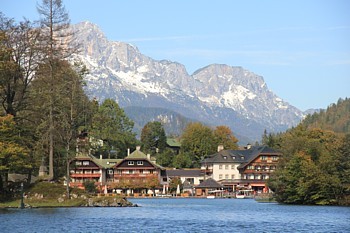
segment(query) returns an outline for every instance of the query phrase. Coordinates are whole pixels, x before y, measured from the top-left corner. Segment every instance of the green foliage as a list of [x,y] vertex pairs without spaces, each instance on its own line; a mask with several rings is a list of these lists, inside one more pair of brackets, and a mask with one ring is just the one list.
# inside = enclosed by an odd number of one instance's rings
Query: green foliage
[[84,181],[83,185],[86,191],[86,192],[91,193],[96,193],[97,189],[96,184],[95,186],[95,181],[91,180],[86,180],[88,181]]
[[175,154],[174,151],[168,148],[162,152],[157,154],[156,157],[157,164],[158,164],[164,167],[172,167],[173,165],[173,159],[175,158]]
[[158,153],[162,153],[166,146],[166,137],[164,129],[161,123],[156,121],[152,122],[148,122],[143,128],[141,132],[141,144],[142,142],[144,152],[153,154]]
[[189,168],[193,167],[193,160],[191,158],[191,154],[189,153],[184,152],[180,152],[179,154],[174,157],[173,162],[173,166],[178,169],[179,168]]
[[124,112],[114,100],[110,99],[106,99],[99,107],[97,111],[93,116],[92,121],[91,136],[97,139],[102,139],[105,147],[101,148],[103,153],[110,156],[110,150],[116,150],[118,158],[122,158],[126,156],[127,148],[134,147],[136,144],[135,134],[132,132],[133,126],[133,122],[126,116]]
[[29,153],[28,149],[20,145],[21,138],[17,135],[18,130],[12,116],[9,115],[4,117],[0,117],[0,175],[5,175],[9,172],[16,172],[20,173],[27,172],[32,167],[29,161]]
[[210,128],[202,124],[197,122],[198,123],[190,123],[185,130],[181,137],[181,147],[182,155],[176,157],[176,161],[178,157],[187,157],[191,160],[195,167],[198,167],[200,162],[202,158],[214,153],[215,153],[217,146],[213,132]]
[[308,128],[320,128],[324,130],[329,130],[333,131],[337,133],[350,133],[350,99],[346,98],[344,100],[339,98],[337,104],[333,104],[328,107],[326,111],[322,110],[318,113],[316,113],[309,115],[303,120],[302,125]]
[[278,149],[282,151],[283,156],[279,163],[279,168],[270,176],[269,185],[276,193],[276,198],[279,202],[291,204],[321,204],[325,205],[336,204],[340,204],[344,198],[348,195],[347,187],[349,187],[349,179],[344,177],[348,177],[350,157],[344,154],[344,146],[346,143],[346,139],[332,132],[318,129],[313,129],[309,130],[300,125],[290,130],[283,134],[278,135],[274,140],[279,141]]

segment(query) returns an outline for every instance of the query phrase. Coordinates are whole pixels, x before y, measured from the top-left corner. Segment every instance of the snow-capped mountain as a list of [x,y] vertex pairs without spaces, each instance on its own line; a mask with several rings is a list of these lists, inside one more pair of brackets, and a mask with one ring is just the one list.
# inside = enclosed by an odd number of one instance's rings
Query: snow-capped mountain
[[177,112],[188,118],[195,119],[211,125],[228,125],[236,135],[241,135],[259,141],[265,128],[269,133],[284,130],[298,123],[303,116],[301,111],[285,102],[269,90],[262,77],[240,67],[234,67],[226,65],[213,64],[198,70],[191,75],[187,73],[184,65],[166,60],[158,61],[144,55],[134,46],[126,43],[109,41],[97,26],[87,21],[73,26],[78,31],[81,48],[80,58],[87,66],[89,73],[86,77],[87,86],[86,90],[89,96],[102,100],[106,98],[115,99],[121,107],[134,106],[165,108]]

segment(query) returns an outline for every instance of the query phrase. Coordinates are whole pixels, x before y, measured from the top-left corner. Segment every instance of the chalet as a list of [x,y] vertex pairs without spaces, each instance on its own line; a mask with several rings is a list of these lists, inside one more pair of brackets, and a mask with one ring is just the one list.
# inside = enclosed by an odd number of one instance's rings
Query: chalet
[[150,156],[145,154],[140,151],[140,147],[137,147],[135,151],[123,159],[104,159],[101,157],[98,159],[94,156],[78,152],[75,158],[70,163],[70,186],[73,187],[84,188],[82,184],[86,181],[94,181],[100,192],[108,193],[109,192],[117,192],[127,191],[128,193],[141,192],[145,193],[150,189],[158,189],[163,183],[167,181],[165,169],[156,164],[155,160],[152,160]]
[[201,167],[205,172],[206,178],[212,178],[224,186],[226,191],[233,192],[239,189],[251,189],[257,192],[268,192],[266,181],[269,177],[270,173],[276,169],[277,161],[281,154],[278,152],[266,146],[253,147],[249,146],[243,150],[225,150],[221,147],[218,148],[218,152],[201,161]]
[[100,156],[100,160],[93,156],[81,153],[77,153],[75,158],[70,162],[70,181],[69,185],[72,187],[83,188],[83,183],[86,181],[94,181],[96,186],[98,187],[100,192],[107,192],[106,183],[112,179],[113,179],[113,171],[113,166],[121,161],[120,159],[103,159]]
[[133,187],[132,192],[143,193],[147,193],[148,190],[153,190],[161,188],[163,184],[167,182],[165,169],[161,166],[157,165],[154,159],[152,159],[150,155],[147,155],[140,151],[139,145],[134,152],[130,154],[125,158],[113,167],[113,181],[109,182],[109,186],[110,186],[116,189],[125,189]]

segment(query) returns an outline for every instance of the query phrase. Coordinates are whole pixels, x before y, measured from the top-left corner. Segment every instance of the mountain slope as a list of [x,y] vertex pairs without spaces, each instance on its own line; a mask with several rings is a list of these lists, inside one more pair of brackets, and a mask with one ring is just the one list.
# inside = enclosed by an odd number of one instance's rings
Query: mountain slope
[[234,133],[256,140],[261,138],[262,132],[266,129],[271,132],[280,131],[297,124],[303,116],[302,112],[279,98],[269,90],[262,77],[240,67],[233,67],[226,65],[213,64],[198,70],[190,76],[183,65],[178,63],[164,60],[158,61],[144,55],[134,46],[125,43],[108,41],[99,28],[95,25],[88,22],[84,22],[74,26],[79,32],[79,41],[82,45],[82,51],[79,57],[87,66],[90,72],[86,79],[87,85],[86,92],[91,97],[95,97],[100,100],[107,98],[115,99],[121,107],[136,106],[158,108],[165,108],[179,113],[185,117],[201,121],[211,125],[228,125]]
[[301,124],[308,128],[319,128],[325,130],[329,130],[333,131],[337,133],[342,133],[346,134],[350,133],[350,99],[347,98],[343,99],[339,99],[337,103],[331,105],[325,110],[308,115],[302,122]]

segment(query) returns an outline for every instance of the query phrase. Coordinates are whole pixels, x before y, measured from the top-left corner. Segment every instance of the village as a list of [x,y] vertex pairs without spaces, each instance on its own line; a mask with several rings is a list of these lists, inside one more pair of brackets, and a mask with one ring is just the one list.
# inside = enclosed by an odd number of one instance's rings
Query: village
[[[124,159],[108,159],[100,157],[98,158],[85,151],[77,150],[76,157],[69,162],[69,179],[65,182],[71,187],[83,189],[86,182],[93,182],[99,196],[104,195],[124,195],[130,197],[200,197],[215,198],[219,197],[240,198],[251,198],[258,194],[266,194],[271,192],[267,184],[270,175],[276,168],[278,160],[281,154],[273,149],[266,146],[252,146],[248,144],[244,148],[236,150],[227,150],[221,145],[218,146],[217,153],[208,156],[202,160],[200,168],[177,169],[173,168],[166,168],[158,165],[155,156],[143,153],[141,147],[138,145],[132,153],[129,148],[127,155]],[[167,146],[178,152],[182,144],[173,140],[167,140]],[[46,169],[43,165],[40,169],[39,176],[45,176]],[[84,138],[77,144],[80,145],[89,139]]]

